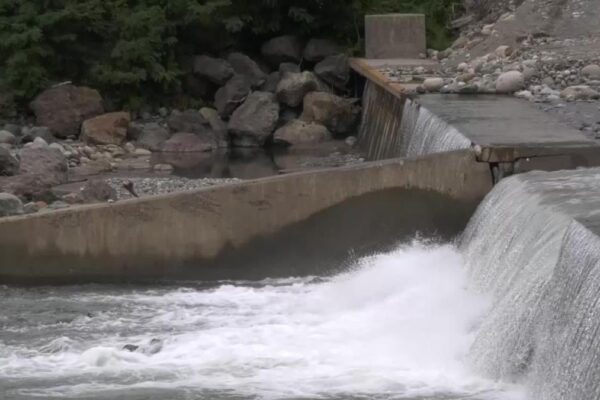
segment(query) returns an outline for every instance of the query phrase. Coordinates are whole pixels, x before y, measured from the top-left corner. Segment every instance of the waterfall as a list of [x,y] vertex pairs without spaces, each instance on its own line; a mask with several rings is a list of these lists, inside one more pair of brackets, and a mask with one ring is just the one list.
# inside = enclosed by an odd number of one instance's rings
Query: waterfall
[[475,368],[491,378],[525,382],[536,400],[576,400],[600,398],[600,240],[593,231],[599,227],[600,213],[600,169],[547,173],[537,172],[504,179],[486,199],[473,218],[463,236],[461,247],[465,257],[468,279],[474,290],[491,295],[493,308],[482,322],[470,351],[470,360]]
[[363,110],[362,121],[359,133],[359,140],[369,159],[376,160],[397,157],[416,157],[433,153],[464,149],[471,147],[471,142],[455,128],[436,116],[413,100],[406,98],[399,98],[369,80],[366,85],[363,97]]

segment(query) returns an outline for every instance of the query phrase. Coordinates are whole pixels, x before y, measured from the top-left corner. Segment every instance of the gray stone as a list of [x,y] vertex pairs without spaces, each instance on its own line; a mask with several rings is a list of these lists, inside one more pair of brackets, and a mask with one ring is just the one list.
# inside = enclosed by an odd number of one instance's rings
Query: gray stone
[[316,76],[312,72],[306,71],[301,73],[288,73],[283,76],[277,87],[276,93],[278,101],[291,107],[296,107],[302,104],[305,95],[310,92],[318,90],[319,84]]
[[251,91],[251,82],[245,77],[240,75],[236,75],[223,87],[218,90],[215,95],[215,101],[214,103],[217,110],[222,118],[228,118],[240,104],[242,104]]
[[348,99],[337,96],[333,94],[322,92],[313,92],[306,95],[304,101],[303,113],[301,119],[308,122],[315,122],[324,125],[334,134],[348,134],[353,132],[356,127],[360,114],[360,107],[356,104],[357,100]]
[[300,66],[299,65],[294,63],[286,62],[287,63],[282,63],[279,67],[278,71],[282,76],[286,73],[297,73],[301,72]]
[[214,135],[215,141],[215,147],[222,148],[227,148],[229,145],[228,133],[228,129],[227,124],[223,121],[219,115],[217,110],[208,107],[204,107],[199,111],[202,116],[207,120]]
[[439,77],[435,77],[431,78],[426,78],[423,83],[424,88],[429,92],[436,92],[440,90],[444,85],[444,79]]
[[136,146],[152,151],[159,151],[162,145],[170,136],[170,132],[158,123],[148,123],[140,124],[138,123],[135,129],[141,131],[137,135]]
[[9,176],[16,175],[19,171],[19,162],[16,158],[12,156],[10,151],[6,149],[0,147],[0,176]]
[[206,133],[208,129],[208,122],[199,111],[191,109],[181,112],[177,110],[173,110],[167,121],[167,124],[172,132],[180,132],[200,134]]
[[178,153],[201,152],[205,152],[213,150],[214,146],[213,138],[208,135],[199,135],[191,133],[177,133],[162,144],[162,152]]
[[24,214],[32,214],[37,213],[40,209],[39,205],[37,203],[33,202],[29,202],[29,203],[24,204],[23,209]]
[[66,203],[67,202],[57,200],[48,205],[48,209],[53,210],[57,210],[64,209],[70,207],[70,204]]
[[55,137],[54,136],[48,127],[39,127],[23,127],[21,133],[21,143],[27,143],[32,142],[39,137],[43,139],[48,143],[55,141]]
[[234,73],[234,70],[231,64],[225,60],[204,55],[194,57],[194,65],[193,70],[195,74],[209,81],[221,86],[226,84],[229,79],[233,77]]
[[512,93],[520,90],[524,88],[525,83],[523,74],[518,71],[509,71],[503,73],[497,78],[495,86],[498,93]]
[[600,80],[600,66],[596,64],[590,64],[581,69],[581,74],[586,78],[592,80]]
[[246,100],[233,114],[229,123],[229,130],[232,140],[234,146],[243,147],[253,147],[262,146],[272,134],[276,127],[279,117],[279,105],[276,100],[275,95],[267,92],[253,92]]
[[326,58],[326,57],[341,53],[342,52],[342,48],[332,41],[328,39],[321,39],[316,38],[309,40],[304,50],[304,59],[309,62],[316,63]]
[[252,87],[253,88],[258,88],[265,82],[267,75],[253,59],[239,52],[234,52],[229,55],[227,60],[231,64],[236,75],[245,77]]
[[274,67],[278,67],[281,63],[288,62],[299,63],[302,58],[303,49],[301,40],[294,36],[287,35],[274,38],[264,43],[261,49],[261,52],[265,60],[270,63]]
[[36,137],[33,142],[25,146],[28,147],[37,149],[40,148],[44,149],[45,148],[49,148],[49,144],[41,137]]
[[337,54],[339,55],[329,56],[317,64],[314,69],[316,75],[325,82],[338,89],[344,90],[350,78],[350,70],[348,57],[344,54]]
[[4,130],[3,130],[1,131],[0,132],[0,144],[6,143],[9,144],[14,144],[16,143],[16,139],[15,135],[8,131]]
[[29,147],[21,150],[20,155],[20,174],[27,175],[35,175],[39,176],[45,181],[52,185],[59,185],[67,182],[68,165],[66,157],[58,150],[47,147]]
[[79,135],[81,126],[84,121],[104,113],[103,101],[98,91],[85,87],[77,87],[71,84],[63,84],[65,85],[56,86],[45,91],[38,95],[30,105],[30,107],[35,114],[37,125],[49,127],[53,135],[60,138]]
[[278,71],[276,71],[269,74],[265,82],[261,87],[260,89],[261,91],[275,93],[278,85],[281,79],[282,74]]
[[84,202],[88,203],[101,202],[106,202],[110,200],[117,200],[117,193],[115,189],[105,180],[101,179],[92,179],[87,181],[81,191],[81,196]]
[[8,193],[0,193],[0,217],[5,217],[10,216],[19,215],[23,214],[23,204],[20,199],[12,194]]
[[316,144],[331,139],[331,134],[325,126],[312,122],[308,122],[296,119],[289,122],[274,133],[274,142],[292,146],[296,145],[311,144]]
[[20,136],[21,134],[21,126],[16,124],[8,123],[4,125],[3,130],[5,130],[11,133],[16,136]]
[[600,98],[600,93],[589,86],[585,85],[578,85],[574,86],[571,86],[564,89],[560,94],[561,97],[568,100],[585,100],[596,99]]

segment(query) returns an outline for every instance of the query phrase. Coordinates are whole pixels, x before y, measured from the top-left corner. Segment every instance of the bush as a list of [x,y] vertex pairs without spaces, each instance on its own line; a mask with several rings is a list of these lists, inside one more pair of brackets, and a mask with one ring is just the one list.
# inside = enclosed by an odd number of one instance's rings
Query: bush
[[148,102],[159,103],[168,96],[186,94],[181,82],[190,67],[192,55],[203,52],[219,53],[232,46],[255,52],[266,38],[285,33],[307,36],[328,36],[346,44],[350,52],[360,52],[365,14],[385,12],[422,12],[427,15],[430,46],[440,48],[448,45],[449,35],[446,25],[460,0],[44,0],[0,0],[0,90],[11,93],[22,105],[54,81],[70,80],[98,88],[119,106],[137,107]]

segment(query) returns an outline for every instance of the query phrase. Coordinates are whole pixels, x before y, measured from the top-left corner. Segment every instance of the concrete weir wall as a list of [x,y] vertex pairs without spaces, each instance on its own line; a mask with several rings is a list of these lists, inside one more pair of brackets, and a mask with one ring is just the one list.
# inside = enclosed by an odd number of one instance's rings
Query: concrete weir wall
[[405,235],[414,235],[418,229],[450,236],[462,230],[478,203],[491,188],[492,183],[488,164],[476,162],[473,152],[466,150],[413,159],[372,162],[358,166],[287,175],[205,189],[192,192],[93,206],[85,206],[72,210],[0,220],[0,283],[52,283],[122,281],[140,281],[145,279],[212,278],[234,278],[245,274],[268,277],[267,269],[282,271],[294,260],[293,271],[304,268],[312,259],[327,259],[342,258],[350,252],[369,252],[369,238],[374,246],[382,234],[391,242],[400,239],[398,229],[403,226]]

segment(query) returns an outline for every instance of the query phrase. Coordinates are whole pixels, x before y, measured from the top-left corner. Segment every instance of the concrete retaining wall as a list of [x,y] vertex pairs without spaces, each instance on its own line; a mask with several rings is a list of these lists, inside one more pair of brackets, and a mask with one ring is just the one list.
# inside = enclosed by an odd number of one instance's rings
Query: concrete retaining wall
[[[444,234],[458,233],[482,197],[491,189],[492,181],[488,164],[476,162],[474,154],[468,150],[434,155],[413,160],[394,160],[368,163],[359,166],[295,174],[158,197],[121,202],[0,220],[0,283],[55,283],[101,281],[118,281],[188,277],[203,278],[207,276],[222,278],[219,269],[241,271],[252,261],[270,259],[268,251],[280,248],[301,248],[299,242],[315,240],[298,233],[301,225],[321,213],[336,215],[336,209],[346,207],[345,211],[330,220],[356,220],[355,230],[369,225],[356,211],[380,206],[377,199],[387,198],[383,203],[403,212],[405,218],[415,213],[401,202],[421,205],[421,216],[428,216],[428,204],[440,212],[432,213],[439,221],[430,221],[429,228],[435,230],[437,225]],[[335,228],[327,230],[327,217],[324,223],[312,225],[312,236],[327,231],[329,236],[344,233]],[[414,234],[420,224],[412,228],[399,217],[398,224],[408,226],[407,234]],[[447,205],[456,203],[460,217],[453,216],[453,208]],[[452,228],[444,229],[445,220],[453,219]],[[339,229],[349,230],[354,224],[338,225]],[[285,262],[287,253],[283,252],[278,262]],[[348,250],[342,239],[337,247]],[[353,207],[349,202],[358,201]]]

